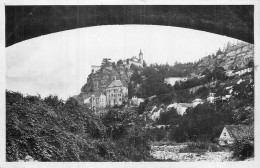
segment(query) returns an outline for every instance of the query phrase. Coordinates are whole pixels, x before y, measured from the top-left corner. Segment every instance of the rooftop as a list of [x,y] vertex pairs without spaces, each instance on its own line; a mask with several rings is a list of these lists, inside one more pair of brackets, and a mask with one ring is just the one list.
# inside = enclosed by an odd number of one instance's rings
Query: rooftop
[[107,87],[109,88],[113,87],[117,87],[124,86],[122,82],[120,81],[122,80],[115,80]]
[[230,136],[235,139],[243,139],[241,138],[248,137],[253,138],[254,136],[254,130],[253,126],[245,125],[225,125],[225,127],[227,130]]

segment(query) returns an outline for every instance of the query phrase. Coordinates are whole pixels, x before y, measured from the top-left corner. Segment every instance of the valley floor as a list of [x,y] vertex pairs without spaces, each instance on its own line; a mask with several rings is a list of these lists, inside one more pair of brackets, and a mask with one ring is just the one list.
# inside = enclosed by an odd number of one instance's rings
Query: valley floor
[[179,150],[184,148],[188,145],[186,145],[180,144],[182,145],[178,145],[170,146],[172,145],[166,146],[167,145],[161,146],[152,146],[151,149],[151,156],[157,161],[168,161],[187,162],[195,162],[199,161],[216,162],[220,162],[235,161],[232,157],[232,152],[227,150],[223,151],[215,152],[210,152],[190,153],[180,153]]

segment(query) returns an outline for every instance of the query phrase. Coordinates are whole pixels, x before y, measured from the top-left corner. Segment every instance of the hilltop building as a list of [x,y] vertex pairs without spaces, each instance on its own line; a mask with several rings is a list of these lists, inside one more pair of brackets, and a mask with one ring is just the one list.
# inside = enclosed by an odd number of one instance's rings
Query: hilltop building
[[139,58],[138,58],[135,56],[133,56],[133,57],[129,59],[123,60],[123,64],[127,67],[128,67],[128,70],[132,64],[133,64],[139,67],[143,67],[143,54],[141,50],[140,50],[139,54]]
[[[118,65],[116,68],[111,65],[113,64],[109,64],[103,67],[94,65],[91,66],[92,70],[91,74],[88,77],[87,82],[82,88],[80,93],[79,98],[80,103],[87,104],[95,111],[102,111],[102,109],[108,106],[122,105],[124,102],[128,102],[128,84],[133,73],[133,70],[129,68],[134,64],[142,69],[144,61],[143,58],[143,54],[141,49],[139,53],[139,58],[134,56],[129,59],[123,60],[123,64]],[[139,105],[142,100],[135,101],[134,98],[135,105]]]

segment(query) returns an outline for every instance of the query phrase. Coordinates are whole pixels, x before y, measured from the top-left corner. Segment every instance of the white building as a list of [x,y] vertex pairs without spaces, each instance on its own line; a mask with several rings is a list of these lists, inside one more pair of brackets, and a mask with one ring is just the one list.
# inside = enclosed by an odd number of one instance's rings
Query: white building
[[233,70],[227,70],[225,73],[226,76],[230,77],[235,75],[233,72]]
[[159,118],[161,113],[163,112],[163,109],[161,108],[157,108],[155,105],[151,111],[150,110],[151,117],[150,118],[155,121],[155,120]]
[[166,109],[167,111],[171,108],[175,108],[177,112],[177,114],[181,115],[185,114],[185,113],[187,109],[187,108],[192,107],[194,107],[192,103],[175,103],[168,105]]
[[174,86],[176,82],[186,81],[188,79],[185,77],[169,77],[164,79],[166,80],[164,81],[166,84],[170,84],[170,85]]
[[106,97],[105,93],[101,92],[95,92],[95,93],[91,95],[92,96],[84,100],[84,104],[90,103],[91,107],[95,112],[97,108],[102,108],[106,107]]
[[216,96],[215,98],[216,93],[210,93],[208,97],[207,96],[207,101],[210,103],[214,103],[216,98]]
[[124,64],[126,68],[131,68],[129,67],[133,64],[139,67],[143,67],[143,54],[141,50],[140,49],[139,57],[140,58],[138,58],[134,56],[127,61],[129,61],[128,64],[126,60],[123,60],[123,64]]
[[194,100],[193,101],[192,103],[193,107],[195,107],[199,104],[203,104],[203,100],[199,98],[198,98]]
[[139,106],[142,101],[143,103],[145,99],[143,98],[137,98],[135,95],[133,98],[132,96],[131,102],[133,105],[138,106]]
[[252,68],[247,68],[249,67],[241,69],[235,71],[234,73],[240,76],[248,72],[250,72],[254,69]]
[[128,89],[127,86],[122,83],[121,80],[114,80],[106,89],[106,104],[110,106],[118,105],[122,105],[124,100],[125,101],[126,101],[128,93]]

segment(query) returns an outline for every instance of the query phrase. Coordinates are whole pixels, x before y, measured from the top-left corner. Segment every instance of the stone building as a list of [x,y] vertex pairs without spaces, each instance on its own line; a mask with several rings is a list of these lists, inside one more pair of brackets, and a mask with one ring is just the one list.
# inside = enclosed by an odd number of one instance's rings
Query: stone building
[[144,102],[146,100],[143,98],[139,98],[135,96],[133,96],[131,100],[131,104],[135,106],[139,106],[141,102]]
[[96,65],[91,66],[92,70],[87,79],[87,83],[82,87],[81,92],[79,96],[79,102],[87,105],[96,112],[97,111],[102,111],[102,108],[109,106],[121,105],[124,102],[128,102],[128,84],[132,75],[135,72],[129,67],[133,64],[139,67],[143,68],[143,54],[140,49],[139,58],[135,57],[135,56],[127,60],[123,60],[123,65],[122,63],[113,68],[112,64],[101,68],[101,66],[94,66]]
[[96,111],[96,109],[101,108],[105,108],[106,106],[106,94],[103,92],[94,92],[93,94],[88,97],[87,96],[85,100],[84,98],[84,104],[88,104],[90,105],[92,110]]
[[143,54],[141,50],[140,49],[139,58],[138,58],[135,56],[131,57],[133,58],[128,59],[128,63],[127,60],[123,60],[124,65],[125,63],[125,67],[127,67],[129,69],[132,64],[133,64],[139,67],[143,67]]
[[124,101],[127,101],[128,92],[128,88],[126,84],[120,80],[116,80],[116,78],[106,89],[106,96],[107,100],[106,102],[107,106],[122,105]]

